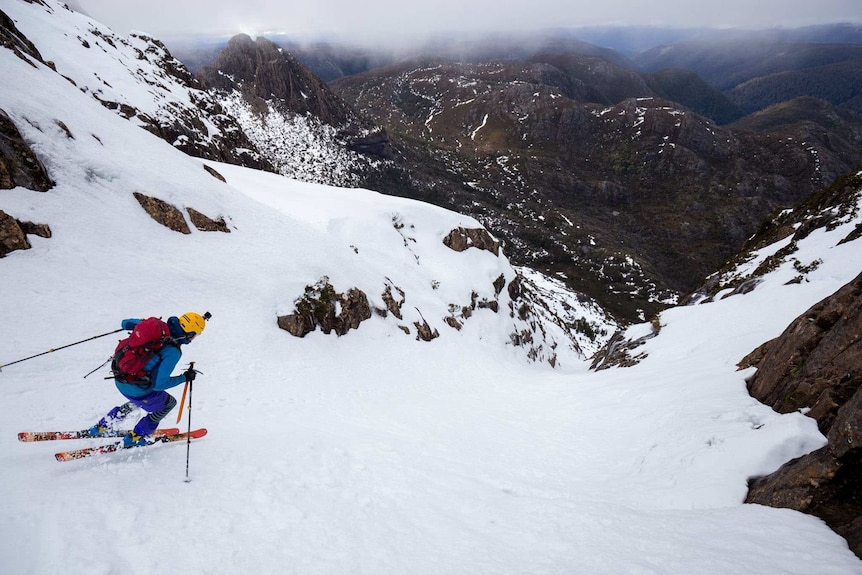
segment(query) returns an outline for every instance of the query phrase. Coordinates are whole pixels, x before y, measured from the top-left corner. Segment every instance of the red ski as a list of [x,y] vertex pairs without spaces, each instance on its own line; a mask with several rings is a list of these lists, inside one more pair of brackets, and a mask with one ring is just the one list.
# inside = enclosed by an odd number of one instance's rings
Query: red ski
[[[18,433],[18,440],[24,442],[78,439],[86,438],[121,437],[127,434],[128,430],[110,430],[97,434],[90,434],[88,430],[81,430],[77,431],[60,431],[38,432],[22,432]],[[155,435],[172,435],[180,432],[179,428],[169,428],[155,430]]]
[[109,453],[139,447],[147,447],[159,443],[165,443],[186,441],[190,439],[197,439],[205,436],[208,432],[204,427],[190,432],[184,432],[165,435],[158,435],[154,437],[152,442],[138,446],[133,446],[129,448],[124,448],[122,441],[104,445],[63,452],[55,454],[56,459],[61,462],[74,460],[83,458],[102,453]]

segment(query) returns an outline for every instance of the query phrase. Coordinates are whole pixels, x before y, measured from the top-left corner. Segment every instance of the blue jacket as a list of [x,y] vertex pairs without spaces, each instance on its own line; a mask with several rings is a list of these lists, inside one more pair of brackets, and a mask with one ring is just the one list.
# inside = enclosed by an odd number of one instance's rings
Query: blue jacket
[[[136,384],[124,383],[115,380],[116,388],[125,396],[131,398],[139,398],[153,392],[169,389],[186,382],[185,375],[171,376],[171,373],[178,363],[182,355],[179,345],[172,345],[168,344],[161,348],[147,364],[144,369],[150,374],[150,382],[148,387],[142,387]],[[126,319],[121,322],[122,329],[132,330],[142,319]]]

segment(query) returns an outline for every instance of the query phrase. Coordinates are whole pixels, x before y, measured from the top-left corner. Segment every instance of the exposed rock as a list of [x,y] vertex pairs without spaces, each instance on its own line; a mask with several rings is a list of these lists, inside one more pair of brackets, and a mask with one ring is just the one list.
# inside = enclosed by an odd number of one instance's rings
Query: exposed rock
[[[858,308],[862,300],[862,274],[840,290],[812,307],[790,325],[780,337],[767,343],[760,352],[764,356],[756,365],[758,369],[748,382],[749,391],[756,398],[782,414],[807,407],[820,412],[819,402],[827,389],[835,391],[837,385],[847,389],[848,374],[858,388],[859,380],[852,375],[862,375],[862,345],[857,345],[862,331],[862,311]],[[822,432],[827,432],[835,415],[835,410],[824,410],[823,417],[817,418]],[[846,401],[854,390],[849,389],[844,393]]]
[[499,253],[500,242],[496,240],[483,228],[473,228],[471,229],[460,227],[451,231],[443,240],[444,245],[458,252],[462,252],[471,247],[475,247],[479,249],[488,251],[497,256]]
[[[361,322],[371,317],[371,313],[369,303],[366,294],[357,288],[350,288],[347,293],[340,296],[340,302],[341,312],[332,328],[338,335],[342,335],[350,329],[358,329]],[[321,326],[325,334],[329,332],[328,326]]]
[[216,220],[210,218],[188,206],[187,211],[193,224],[199,231],[219,231],[217,232],[231,233],[223,217]]
[[57,119],[56,123],[58,127],[62,130],[68,139],[75,139],[75,138],[71,131],[65,123]]
[[191,232],[181,211],[174,206],[162,200],[142,194],[138,192],[134,192],[134,196],[146,212],[157,222],[172,230],[185,234],[190,234]]
[[46,238],[51,238],[51,233],[50,228],[44,224],[35,224],[31,222],[21,222],[10,215],[0,210],[0,258],[4,257],[12,251],[30,249],[31,245],[27,239],[26,235],[31,234]]
[[453,316],[446,316],[444,319],[445,323],[456,330],[460,331],[463,326],[463,323]]
[[23,230],[16,219],[0,210],[0,257],[4,257],[9,253],[17,250],[30,249],[30,245]]
[[303,337],[315,329],[315,324],[306,317],[297,313],[277,317],[277,322],[278,327],[288,332],[297,337]]
[[32,235],[36,235],[43,238],[52,238],[52,233],[48,224],[38,224],[27,221],[19,221],[21,228],[25,234]]
[[30,147],[23,139],[12,119],[0,108],[0,189],[9,189],[20,186],[36,191],[46,191],[53,187],[54,183],[49,177],[45,168]]
[[351,329],[358,329],[361,322],[371,317],[371,309],[366,294],[357,288],[352,288],[340,295],[329,282],[329,278],[324,276],[314,286],[306,286],[305,293],[295,301],[295,309],[294,313],[278,317],[277,322],[279,327],[298,337],[303,337],[319,326],[326,335],[333,331],[339,336],[346,334]]
[[[311,114],[333,127],[342,127],[352,115],[350,109],[341,99],[334,95],[326,84],[297,61],[294,57],[266,38],[260,37],[255,40],[244,34],[232,37],[212,66],[205,66],[198,71],[197,78],[208,86],[223,90],[240,89],[248,100],[257,99],[262,102],[274,99],[281,102],[288,110],[300,115]],[[369,141],[368,146],[374,148],[374,144]]]
[[0,46],[9,49],[20,58],[35,67],[33,60],[43,63],[45,63],[37,49],[29,39],[18,30],[13,20],[4,12],[0,9]]
[[217,179],[221,181],[226,183],[226,179],[217,171],[211,167],[205,164],[203,166],[205,170],[206,171],[211,175]]
[[754,397],[782,413],[810,407],[808,415],[816,419],[820,429],[827,437],[829,443],[825,447],[788,463],[772,474],[752,481],[746,502],[791,508],[816,515],[847,539],[851,549],[862,558],[862,500],[859,489],[862,479],[862,337],[862,273],[851,282],[807,311],[790,325],[781,336],[769,342],[745,358],[741,365],[754,365],[759,369],[748,381],[748,389]]
[[417,340],[430,341],[440,336],[439,331],[435,328],[431,328],[427,321],[423,318],[421,322],[417,321],[413,324],[417,331]]
[[616,332],[600,351],[595,354],[590,369],[598,371],[614,367],[630,367],[636,365],[646,358],[648,354],[642,353],[635,354],[634,350],[659,334],[661,328],[660,319],[656,318],[651,322],[652,328],[649,334],[633,339],[625,339],[625,332]]
[[396,300],[392,294],[392,285],[387,285],[382,295],[382,298],[388,309],[397,319],[402,319],[401,308],[405,301],[405,292],[396,286],[395,288],[398,292],[400,296],[400,300]]
[[505,281],[505,277],[502,273],[492,284],[495,290],[495,296],[499,296],[506,284]]
[[519,298],[522,292],[521,287],[521,276],[519,273],[508,285],[507,289],[510,299],[513,301]]

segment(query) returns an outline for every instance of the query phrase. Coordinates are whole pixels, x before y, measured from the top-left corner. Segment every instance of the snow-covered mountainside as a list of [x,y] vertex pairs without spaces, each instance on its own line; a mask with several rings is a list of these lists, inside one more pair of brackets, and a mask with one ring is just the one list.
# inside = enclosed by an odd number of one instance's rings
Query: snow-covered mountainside
[[144,33],[133,33],[124,39],[105,26],[69,9],[65,4],[51,0],[31,2],[16,1],[4,2],[3,9],[27,38],[39,38],[38,49],[41,57],[79,89],[119,115],[161,137],[179,149],[195,156],[259,168],[272,169],[269,160],[258,152],[237,123],[197,81],[179,61],[172,57],[161,42]]
[[384,160],[370,160],[347,148],[337,129],[308,114],[302,115],[285,111],[272,101],[264,102],[265,111],[256,110],[244,98],[239,90],[222,90],[214,93],[223,108],[234,117],[256,147],[270,158],[277,172],[287,177],[315,183],[354,187],[360,182],[360,174],[367,166]]
[[[597,310],[542,276],[522,278],[470,217],[410,200],[289,180],[279,175],[192,158],[106,109],[55,70],[3,46],[0,54],[0,101],[1,107],[55,184],[43,193],[19,185],[0,191],[0,212],[21,225],[31,246],[2,257],[0,374],[0,562],[4,573],[151,573],[180,568],[185,572],[429,574],[444,573],[772,573],[844,575],[862,573],[862,563],[821,520],[797,512],[743,504],[749,477],[766,474],[825,443],[814,421],[798,412],[782,415],[750,398],[736,363],[749,351],[780,333],[799,313],[852,279],[862,269],[862,242],[819,231],[800,241],[800,261],[822,260],[799,284],[772,275],[748,293],[664,312],[660,334],[642,346],[646,357],[633,368],[588,371],[586,340],[559,326],[569,323],[600,342],[612,329]],[[116,329],[124,317],[176,315],[191,310],[214,314],[203,335],[184,348],[183,364],[194,360],[200,374],[181,424],[208,428],[208,437],[184,447],[160,445],[59,464],[52,455],[68,445],[93,445],[104,441],[19,443],[16,431],[86,428],[122,399],[103,369],[82,379],[111,353],[117,341],[108,336],[64,349],[59,346]],[[277,318],[292,314],[303,294],[326,279],[338,293],[361,289],[375,312],[341,338],[318,330],[298,339],[279,327]],[[172,213],[182,234],[155,221],[142,206],[143,197],[162,200],[157,218]],[[22,31],[45,7],[12,0]],[[41,54],[54,38],[26,34]],[[858,214],[833,230],[847,238]],[[55,352],[10,366],[17,359],[55,348]],[[417,341],[419,326],[440,336]]]
[[[580,360],[584,355],[581,344],[558,325],[551,325],[531,311],[531,305],[514,289],[521,281],[502,253],[475,249],[459,252],[444,245],[444,238],[454,230],[482,228],[475,220],[427,205],[357,190],[338,190],[312,186],[307,192],[301,184],[262,172],[255,176],[255,194],[269,193],[269,197],[283,196],[275,204],[288,217],[296,217],[310,209],[315,220],[322,217],[336,222],[318,225],[325,238],[314,240],[324,251],[313,255],[305,247],[298,257],[319,259],[320,263],[299,272],[271,271],[267,276],[284,277],[285,287],[270,305],[287,306],[304,293],[304,287],[328,276],[338,289],[357,287],[367,293],[374,309],[387,310],[387,303],[381,298],[387,286],[401,293],[403,317],[398,319],[407,327],[420,320],[434,330],[448,318],[454,327],[442,331],[456,331],[463,324],[484,323],[482,310],[472,315],[477,306],[499,318],[497,339],[502,345],[523,348],[532,358],[556,364],[562,358]],[[74,164],[87,173],[95,189],[103,178],[111,189],[133,201],[132,193],[156,198],[185,210],[189,207],[213,218],[226,219],[235,231],[228,241],[241,243],[242,225],[227,206],[215,202],[225,194],[225,184],[207,173],[198,162],[193,181],[168,170],[169,162],[145,162],[151,143],[128,145],[125,152],[140,161],[132,173],[112,164],[118,158],[100,158],[111,145],[111,139],[96,127],[105,120],[89,112],[78,100],[77,119],[63,116],[59,106],[50,119],[35,119],[41,111],[26,113],[13,104],[3,106],[27,142],[36,138],[26,131],[34,127],[45,138],[48,125],[64,134],[69,154],[86,154],[86,160],[74,159]],[[569,312],[567,320],[588,322],[591,336],[579,335],[587,351],[600,343],[612,326],[592,307],[584,317]],[[106,201],[104,210],[118,221],[145,216],[136,202],[131,202],[133,216]],[[61,167],[53,166],[51,156],[41,158],[38,140],[32,146],[62,190],[64,180],[54,173]],[[17,85],[9,97],[27,99],[40,88],[41,76],[23,91]],[[12,213],[17,220],[34,219],[56,231],[57,224],[51,218]],[[284,257],[293,258],[294,246],[284,246],[282,241],[272,240]],[[71,84],[59,87],[66,101],[76,89]],[[218,164],[217,171],[233,175],[232,165]],[[330,213],[320,216],[317,202],[331,207]],[[247,278],[256,276],[257,266],[241,274]],[[63,80],[62,73],[45,72],[39,65],[41,72]],[[390,254],[394,258],[378,259],[376,254]],[[362,241],[367,229],[374,239]],[[298,190],[285,197],[285,187]],[[254,232],[262,237],[267,232],[257,228]],[[29,8],[41,15],[42,6]],[[325,252],[333,245],[338,255]],[[304,247],[314,234],[308,234]],[[53,39],[54,29],[46,33]]]
[[383,145],[382,137],[375,128],[363,124],[345,102],[333,93],[327,85],[282,48],[265,38],[253,39],[241,33],[231,39],[212,64],[199,70],[197,75],[223,107],[234,117],[257,148],[270,159],[278,172],[286,176],[307,181],[332,185],[359,187],[365,174],[380,169],[386,155],[383,149],[371,153],[359,154],[358,150],[372,151],[375,146],[368,147],[369,139]]

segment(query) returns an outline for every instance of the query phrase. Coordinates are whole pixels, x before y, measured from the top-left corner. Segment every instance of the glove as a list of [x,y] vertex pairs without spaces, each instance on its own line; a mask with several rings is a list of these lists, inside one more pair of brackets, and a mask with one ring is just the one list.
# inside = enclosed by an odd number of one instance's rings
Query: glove
[[186,378],[186,382],[191,382],[195,380],[196,374],[197,372],[192,368],[190,368],[184,372],[185,378]]

